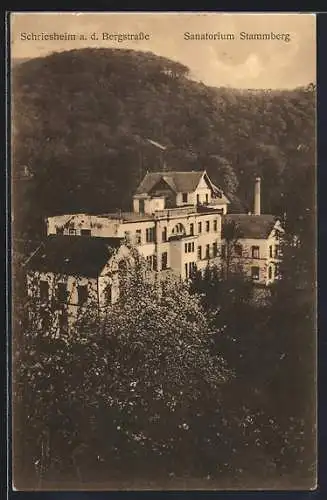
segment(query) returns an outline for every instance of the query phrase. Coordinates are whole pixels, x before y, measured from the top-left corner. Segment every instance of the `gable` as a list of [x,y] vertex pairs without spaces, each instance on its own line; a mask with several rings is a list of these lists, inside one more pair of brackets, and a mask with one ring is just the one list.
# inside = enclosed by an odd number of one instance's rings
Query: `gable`
[[172,193],[174,192],[174,188],[173,184],[169,178],[167,178],[161,177],[161,179],[155,183],[153,187],[149,190],[148,194],[162,193],[162,192],[166,193],[168,190],[171,194]]
[[198,184],[197,189],[212,189],[207,179],[206,175],[203,175]]

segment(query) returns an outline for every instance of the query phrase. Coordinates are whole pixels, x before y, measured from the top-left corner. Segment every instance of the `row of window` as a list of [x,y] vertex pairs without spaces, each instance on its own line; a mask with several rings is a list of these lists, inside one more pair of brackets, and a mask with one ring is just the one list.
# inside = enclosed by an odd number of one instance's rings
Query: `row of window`
[[[146,229],[145,239],[146,243],[155,242],[155,227]],[[176,235],[180,235],[185,234],[185,230],[184,226],[179,222],[172,230],[172,234]],[[135,244],[142,244],[142,229],[137,229],[135,235]],[[161,239],[162,243],[167,241],[167,227],[164,227],[162,231]],[[194,236],[194,224],[190,222],[189,232],[190,236]],[[213,224],[213,231],[217,232],[218,228],[218,221],[214,219]],[[210,221],[206,221],[205,226],[205,231],[210,233]],[[131,239],[131,235],[130,231],[125,231],[125,237],[129,242]],[[202,222],[198,222],[198,233],[201,234],[202,232]]]
[[[198,246],[197,252],[197,256],[198,260],[207,259],[211,258],[212,257],[217,257],[218,253],[218,246],[217,242],[214,242],[212,245],[212,249],[211,251],[210,244],[205,245],[204,247],[200,246]],[[203,248],[203,253],[202,251]]]
[[[198,246],[197,249],[197,256],[198,260],[207,259],[211,258],[212,257],[216,257],[218,254],[218,245],[215,241],[212,245],[212,251],[210,251],[210,244],[205,245],[203,248],[204,252],[202,252],[202,246]],[[185,248],[184,246],[185,253],[193,253],[195,250],[194,246],[194,242],[188,242],[190,243],[185,243]]]
[[[65,304],[68,300],[69,294],[66,283],[58,283],[56,287],[56,299],[60,302]],[[87,285],[77,285],[78,300],[78,304],[83,305],[88,299],[88,289]],[[40,297],[41,301],[49,301],[49,283],[45,280],[40,280]]]
[[[243,248],[241,244],[234,244],[233,247],[233,252],[229,252],[234,256],[242,257],[243,253]],[[258,246],[252,246],[251,249],[251,258],[255,259],[259,259],[260,257],[260,247]],[[226,245],[222,245],[221,250],[221,254],[222,258],[226,258],[227,256],[227,250]]]
[[[155,228],[146,228],[146,243],[155,242]],[[205,221],[205,228],[203,228],[202,222],[198,222],[198,233],[201,234],[203,230],[206,232],[210,232],[211,228],[210,221]],[[137,229],[135,236],[136,244],[142,244],[142,229]],[[173,234],[179,234],[184,232],[184,228],[182,224],[177,224],[173,230]],[[91,236],[91,229],[80,229],[80,236]],[[165,227],[162,232],[162,242],[167,242],[167,228]],[[218,221],[214,220],[212,223],[212,230],[217,233],[218,227]],[[76,235],[78,234],[77,230],[73,228],[68,228],[68,235]],[[57,235],[64,235],[64,228],[57,228],[56,231]],[[130,231],[125,231],[125,238],[130,241],[131,235]],[[190,225],[190,235],[194,235],[194,225],[192,222]]]
[[[184,203],[188,203],[189,199],[188,197],[188,193],[182,193],[182,202]],[[207,192],[205,195],[205,203],[208,204],[209,202],[209,196]],[[200,202],[200,196],[201,195],[197,194],[197,203],[199,206]]]
[[[215,232],[217,232],[218,228],[218,222],[216,219],[212,221],[212,230]],[[206,221],[205,224],[205,232],[210,232],[211,228],[210,221]],[[202,222],[198,222],[198,233],[201,234],[203,229],[204,229],[202,226]]]
[[197,267],[195,262],[188,262],[190,263],[185,263],[185,274],[186,278],[188,278],[192,276],[196,271]]
[[190,243],[185,243],[184,247],[185,253],[190,253],[194,252],[194,242],[188,242]]
[[[54,319],[53,314],[49,312],[51,311],[45,310],[44,310],[40,312],[41,328],[45,331],[49,331],[49,329]],[[59,311],[58,312],[58,316],[57,316],[60,333],[63,333],[68,331],[68,313],[67,309],[63,309]]]
[[[83,236],[91,236],[91,229],[81,229],[80,231],[80,235]],[[71,235],[76,235],[78,234],[77,230],[73,228],[69,228],[68,230],[68,234]],[[62,227],[60,228],[56,228],[56,234],[59,235],[64,235],[64,228]]]
[[161,255],[161,269],[159,269],[158,261],[156,255],[151,255],[146,257],[147,265],[149,270],[159,271],[162,270],[166,270],[168,267],[168,253],[164,251]]
[[[259,280],[260,278],[260,268],[257,266],[252,266],[251,269],[251,278],[254,280]],[[268,269],[268,278],[270,281],[273,277],[273,270],[272,266],[269,266]]]
[[[269,257],[272,258],[278,258],[280,255],[279,245],[275,245],[275,249],[274,250],[272,245],[270,245],[269,250]],[[232,252],[234,256],[242,257],[243,253],[243,248],[241,244],[234,244],[233,248],[233,252]],[[260,257],[260,247],[258,246],[251,246],[251,258],[254,259],[259,259]],[[222,245],[222,257],[225,258],[226,256],[226,245]]]

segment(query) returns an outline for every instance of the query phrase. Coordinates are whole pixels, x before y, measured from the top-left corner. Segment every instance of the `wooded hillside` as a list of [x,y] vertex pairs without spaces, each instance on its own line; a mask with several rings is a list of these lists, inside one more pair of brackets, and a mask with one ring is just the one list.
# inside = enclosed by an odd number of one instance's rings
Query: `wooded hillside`
[[15,216],[25,232],[32,234],[40,230],[40,217],[57,212],[72,211],[109,211],[117,208],[130,209],[131,196],[146,170],[158,170],[162,165],[159,150],[146,141],[149,138],[166,146],[165,161],[170,170],[206,169],[216,184],[221,186],[232,199],[234,211],[252,210],[253,183],[255,175],[262,175],[262,211],[277,214],[313,207],[312,184],[314,177],[315,149],[315,88],[312,84],[289,91],[244,91],[228,88],[213,88],[188,79],[188,67],[150,53],[116,49],[82,49],[58,53],[17,64],[13,69],[13,96],[14,150],[13,174],[16,179],[27,165],[33,176],[32,181],[17,181],[14,186]]

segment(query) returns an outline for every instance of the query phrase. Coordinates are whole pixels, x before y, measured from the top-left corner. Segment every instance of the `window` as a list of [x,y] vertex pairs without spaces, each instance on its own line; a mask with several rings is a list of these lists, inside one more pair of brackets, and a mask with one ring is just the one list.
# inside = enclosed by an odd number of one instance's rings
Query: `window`
[[184,246],[185,253],[189,252],[188,251],[188,245],[186,242]]
[[188,276],[188,265],[189,264],[185,263],[185,273],[186,279]]
[[209,199],[208,198],[208,194],[204,195],[206,196],[206,204],[208,204]]
[[41,280],[40,283],[40,297],[41,301],[48,301],[49,297],[49,283],[45,280]]
[[209,232],[210,230],[210,221],[206,221],[206,231]]
[[69,231],[69,235],[76,235],[76,230],[72,228],[70,228]]
[[150,270],[156,270],[157,268],[157,259],[155,255],[150,255],[152,256],[147,256],[146,259],[149,271]]
[[126,242],[130,242],[131,240],[131,235],[130,231],[126,231],[125,230],[124,235]]
[[223,245],[221,247],[221,257],[224,258],[226,257],[226,247],[227,246]]
[[189,264],[189,268],[188,273],[190,278],[195,273],[196,269],[196,264],[194,262],[190,262]]
[[50,324],[50,312],[48,311],[43,311],[45,310],[41,311],[41,327],[43,331],[45,331],[49,330]]
[[192,252],[194,252],[194,242],[192,242]]
[[218,242],[214,242],[213,245],[213,256],[216,257],[218,252],[217,243]]
[[259,280],[259,271],[260,273],[259,267],[255,266],[254,266],[252,267],[251,268],[251,276],[253,280]]
[[146,231],[146,241],[147,243],[151,242],[154,242],[155,238],[155,232],[154,228],[147,228]]
[[252,252],[252,258],[255,259],[259,259],[260,257],[260,251],[259,246],[252,246],[251,250]]
[[198,206],[200,203],[200,196],[198,193],[196,197],[197,203]]
[[79,285],[78,288],[78,304],[81,305],[82,305],[87,301],[88,297],[88,292],[87,285]]
[[67,284],[65,283],[58,283],[57,288],[57,298],[59,302],[66,302],[68,297]]
[[167,241],[167,227],[164,227],[163,231],[162,232],[162,241],[165,242]]
[[109,285],[105,288],[105,297],[107,304],[112,304],[112,287],[113,286]]
[[56,234],[58,235],[62,235],[64,234],[64,230],[63,227],[58,228],[60,227],[56,228]]
[[163,270],[167,269],[168,265],[168,256],[167,252],[163,252],[165,253],[162,253],[162,270]]
[[66,332],[68,328],[68,313],[66,310],[62,310],[59,314],[59,327],[61,332]]
[[201,234],[202,230],[202,224],[200,221],[198,224],[198,233]]
[[194,225],[192,222],[190,225],[190,235],[192,235],[193,237],[194,233]]
[[272,266],[269,266],[268,271],[268,279],[271,280],[272,278],[272,274],[273,274],[272,270]]
[[210,246],[208,243],[206,246],[206,251],[205,258],[208,259],[209,259],[210,255]]
[[187,203],[188,199],[188,193],[183,193],[182,195],[182,199],[183,203]]
[[144,200],[139,200],[139,212],[140,214],[144,214],[145,209],[145,205]]
[[136,244],[138,245],[142,243],[142,232],[139,228],[139,230],[136,230]]
[[242,250],[243,252],[242,245],[240,244],[235,244],[234,248],[235,252],[235,255],[241,257],[242,257]]
[[275,278],[279,279],[281,276],[280,266],[277,263],[275,266]]
[[192,252],[192,243],[188,243],[188,251],[189,253]]
[[184,226],[180,223],[179,223],[173,228],[172,233],[178,235],[183,235],[185,234],[185,230]]
[[197,250],[197,254],[198,260],[201,260],[202,258],[202,247],[200,246],[198,246]]
[[91,236],[91,230],[89,229],[81,229],[81,235],[84,236]]
[[216,220],[215,219],[213,223],[214,227],[214,231],[217,232],[218,225],[218,221]]
[[269,255],[271,259],[273,256],[273,247],[271,244],[269,247]]

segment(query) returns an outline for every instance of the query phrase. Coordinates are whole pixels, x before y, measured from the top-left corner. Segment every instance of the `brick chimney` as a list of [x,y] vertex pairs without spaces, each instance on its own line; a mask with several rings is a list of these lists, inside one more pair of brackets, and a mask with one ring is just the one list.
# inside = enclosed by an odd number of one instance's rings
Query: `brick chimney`
[[261,213],[261,179],[260,177],[256,177],[255,181],[254,196],[254,215],[260,215]]

